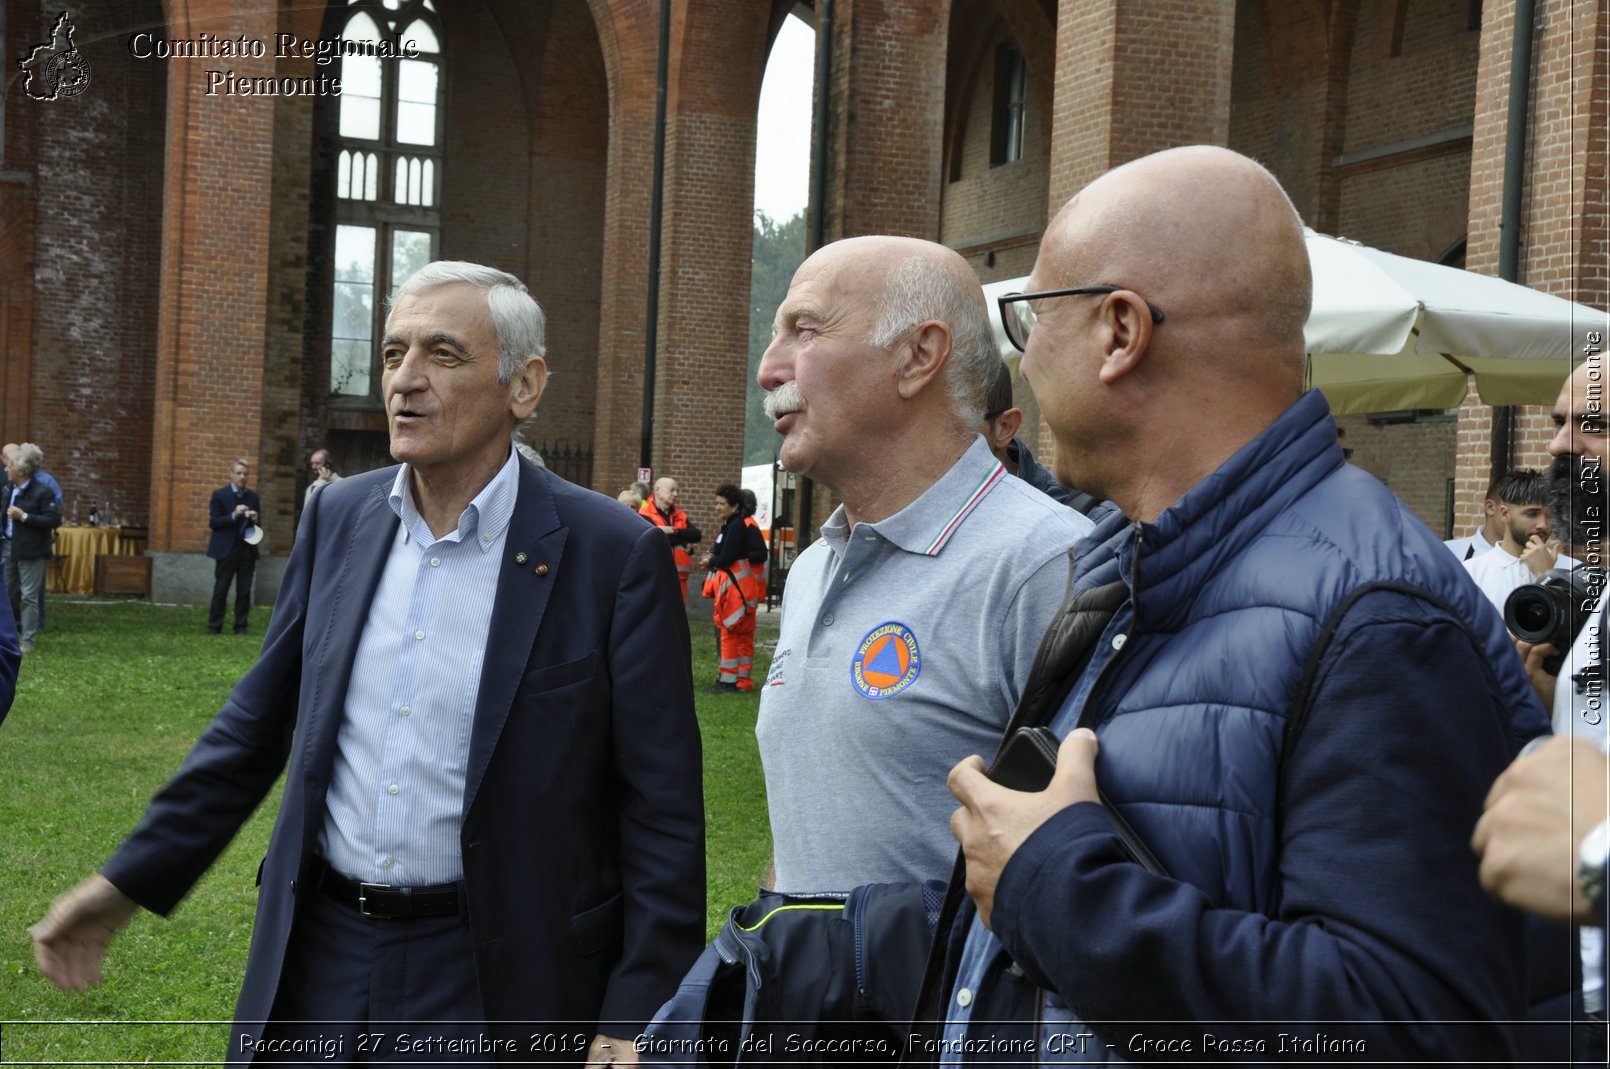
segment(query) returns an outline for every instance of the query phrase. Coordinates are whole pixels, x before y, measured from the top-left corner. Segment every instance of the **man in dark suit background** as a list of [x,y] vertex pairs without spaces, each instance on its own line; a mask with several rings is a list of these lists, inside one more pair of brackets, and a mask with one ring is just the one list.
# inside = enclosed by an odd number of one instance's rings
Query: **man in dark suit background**
[[260,501],[256,492],[246,486],[250,465],[243,459],[236,459],[230,467],[229,483],[213,492],[209,504],[209,525],[212,531],[206,555],[215,561],[215,583],[211,599],[207,629],[208,634],[221,634],[229,586],[233,580],[236,590],[234,625],[235,634],[247,634],[255,568],[259,553],[256,542],[248,542],[246,536],[259,520]]
[[61,524],[61,517],[55,494],[37,475],[42,463],[42,451],[34,443],[23,443],[7,461],[7,473],[12,485],[8,489],[4,521],[8,537],[8,551],[5,562],[5,582],[10,602],[17,612],[21,653],[32,653],[40,623],[40,613],[54,530]]
[[[33,931],[40,968],[65,990],[97,983],[106,946],[139,905],[166,914],[213,861],[291,759],[284,796],[261,873],[258,914],[228,1057],[388,1058],[401,1032],[435,1056],[635,1063],[631,1039],[673,989],[704,943],[704,855],[701,775],[686,621],[668,540],[613,501],[566,483],[511,453],[511,430],[534,409],[546,382],[541,311],[514,277],[473,264],[432,263],[398,289],[383,343],[383,391],[396,467],[347,478],[315,494],[305,510],[262,655],[104,871],[63,896]],[[362,1021],[388,1022],[380,1048],[359,1049]]]

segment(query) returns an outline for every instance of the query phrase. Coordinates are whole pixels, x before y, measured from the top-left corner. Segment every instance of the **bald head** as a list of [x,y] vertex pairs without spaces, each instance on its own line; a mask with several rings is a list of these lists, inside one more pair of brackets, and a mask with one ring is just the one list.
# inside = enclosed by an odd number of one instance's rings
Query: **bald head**
[[1284,362],[1285,377],[1299,390],[1303,352],[1302,330],[1311,303],[1312,281],[1300,217],[1275,178],[1251,158],[1214,146],[1192,146],[1161,151],[1115,168],[1091,183],[1063,208],[1049,230],[1043,253],[1068,285],[1107,283],[1130,287],[1167,313],[1170,325],[1158,334],[1162,344],[1172,336],[1194,347],[1218,342],[1225,353],[1225,369],[1238,372],[1233,355],[1252,349]]
[[1150,519],[1277,419],[1303,392],[1304,327],[1313,288],[1301,220],[1276,180],[1258,163],[1226,149],[1196,145],[1157,153],[1116,168],[1090,183],[1061,210],[1046,233],[1027,291],[1080,290],[1077,294],[1040,299],[1030,308],[1035,320],[1020,367],[1056,440],[1056,471],[1061,481],[1115,501],[1131,518]]
[[852,524],[892,515],[943,475],[977,439],[985,385],[996,360],[982,288],[964,260],[952,250],[930,242],[901,237],[869,236],[847,239],[822,247],[799,266],[775,315],[773,337],[761,359],[756,379],[767,392],[765,411],[782,437],[777,460],[788,470],[823,482],[838,493]]
[[661,477],[654,483],[653,497],[656,504],[663,510],[668,510],[676,504],[679,494],[679,486],[675,479],[668,477]]
[[877,316],[868,344],[889,350],[920,324],[931,321],[943,324],[948,331],[950,349],[944,381],[950,407],[958,422],[970,426],[981,419],[985,395],[998,355],[994,349],[987,304],[976,275],[960,255],[946,246],[920,239],[892,236],[868,236],[845,239],[825,247],[817,253],[831,269],[845,272],[844,281],[876,304]]

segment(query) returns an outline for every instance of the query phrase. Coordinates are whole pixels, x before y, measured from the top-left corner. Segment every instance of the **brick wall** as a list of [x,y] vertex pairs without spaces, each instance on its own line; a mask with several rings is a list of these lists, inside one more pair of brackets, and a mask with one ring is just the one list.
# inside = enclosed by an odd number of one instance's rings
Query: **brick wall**
[[[1462,0],[1434,0],[1424,3],[1371,2],[1335,6],[1267,1],[1239,6],[1231,145],[1264,160],[1278,174],[1310,225],[1404,255],[1435,260],[1467,231],[1479,33],[1469,27],[1470,5]],[[1434,531],[1444,530],[1447,479],[1456,478],[1457,534],[1480,523],[1479,508],[1486,484],[1490,422],[1487,408],[1467,402],[1457,423],[1367,424],[1361,417],[1344,419],[1357,462],[1383,478]]]
[[[119,32],[133,20],[157,16],[155,4],[89,3],[74,8],[75,42],[91,73],[83,93],[53,101],[32,101],[19,92],[9,94],[8,135],[19,132],[24,152],[33,151],[31,182],[14,185],[17,229],[7,236],[19,280],[31,265],[31,294],[17,308],[32,321],[17,350],[23,375],[7,376],[7,395],[17,388],[19,401],[7,403],[6,439],[36,441],[44,450],[46,467],[62,484],[69,518],[75,509],[85,518],[91,502],[106,502],[117,518],[144,519],[149,498],[151,377],[155,346],[156,278],[148,267],[157,260],[160,239],[161,125],[164,70],[130,58]],[[35,22],[7,40],[19,54],[38,40],[19,33],[47,34],[58,10],[45,4]]]
[[1451,537],[1463,537],[1480,528],[1484,521],[1482,506],[1491,474],[1489,461],[1494,410],[1480,402],[1473,390],[1458,410],[1456,428],[1456,443],[1454,463],[1455,493],[1455,517]]
[[[304,486],[307,485],[306,457],[323,443],[323,434],[310,425],[305,386],[312,378],[308,366],[310,349],[323,342],[323,322],[310,322],[307,304],[309,267],[312,260],[309,176],[312,172],[316,98],[299,96],[256,102],[259,107],[272,107],[274,144],[263,385],[260,403],[261,439],[257,448],[258,463],[252,477],[261,497],[265,548],[284,555],[291,549]],[[321,12],[311,8],[288,8],[279,13],[279,30],[305,38],[318,37]],[[311,59],[287,59],[277,63],[277,74],[288,77],[316,77],[320,70]]]
[[[599,325],[609,113],[607,80],[598,38],[586,6],[577,0],[553,3],[541,37],[537,64],[522,66],[522,78],[539,80],[526,90],[532,102],[528,261],[523,276],[547,312],[550,378],[533,437],[551,443],[592,444],[600,341]],[[519,9],[533,20],[540,7],[526,4]],[[526,54],[524,41],[515,44],[517,54]]]
[[[1173,143],[1224,142],[1269,162],[1311,222],[1394,251],[1432,258],[1468,229],[1470,267],[1494,272],[1513,0],[1486,0],[1480,33],[1470,30],[1467,0],[1360,1],[1289,0],[839,0],[830,81],[828,236],[890,231],[940,238],[965,249],[986,278],[1027,274],[1043,222],[1079,187],[1109,166]],[[384,449],[379,430],[336,429],[326,412],[330,199],[318,131],[334,117],[327,104],[200,96],[200,64],[132,62],[116,30],[163,21],[156,0],[92,0],[75,11],[93,73],[86,95],[46,105],[9,95],[0,201],[0,363],[6,438],[36,436],[71,493],[127,492],[126,512],[150,506],[154,549],[200,550],[200,505],[236,454],[255,463],[275,536],[294,511],[308,449],[328,441],[346,461]],[[655,0],[470,0],[447,7],[449,133],[442,253],[503,265],[526,279],[549,312],[553,380],[536,436],[593,442],[596,486],[613,491],[638,467],[659,2]],[[755,96],[765,53],[787,0],[676,4],[654,466],[680,476],[696,511],[739,461]],[[1521,281],[1603,307],[1606,302],[1607,15],[1604,0],[1540,0]],[[1435,528],[1442,524],[1439,482],[1455,472],[1465,531],[1487,480],[1489,412],[1471,400],[1456,425],[1356,426],[1353,448]],[[1026,160],[1005,169],[986,166],[994,43],[1009,36],[1023,47],[1030,74]],[[194,0],[173,10],[168,36],[223,33],[266,39],[279,27],[316,35],[324,12],[293,7],[246,13],[224,0]],[[7,43],[38,36],[59,9],[41,0],[7,0]],[[1541,409],[1520,414],[1515,463],[1539,464],[1548,421]],[[230,62],[241,75],[277,73],[271,60]]]
[[[1163,148],[1191,143],[1228,143],[1235,5],[1227,1],[1164,0],[1136,3],[1119,0],[1061,0],[1057,26],[1056,88],[1053,106],[1048,213],[1052,216],[1084,185],[1112,167]],[[1041,462],[1051,466],[1055,447],[1047,427],[1026,427],[1022,435],[1034,443]]]
[[590,0],[610,88],[602,270],[600,284],[600,329],[595,401],[594,456],[594,486],[604,485],[623,471],[635,472],[639,458],[648,276],[648,242],[654,153],[658,18],[658,5],[651,0]]
[[1467,231],[1466,211],[1478,33],[1469,28],[1469,5],[1463,0],[1436,0],[1404,5],[1381,3],[1362,5],[1352,45],[1346,107],[1344,160],[1397,147],[1390,155],[1344,163],[1336,169],[1340,187],[1339,231],[1347,236],[1396,253],[1434,260]]
[[[39,104],[11,87],[0,105],[5,108],[5,136],[0,145],[0,271],[0,435],[21,434],[10,428],[24,428],[32,424],[32,396],[33,261],[35,254],[35,198],[36,194]],[[49,28],[41,28],[42,15],[38,3],[14,2],[7,6],[7,49],[22,53],[16,42],[39,42]]]
[[839,0],[834,9],[831,140],[834,165],[829,181],[826,229],[830,238],[881,233],[936,239],[939,232],[941,160],[945,90],[946,27],[938,0]]
[[[263,390],[272,208],[275,109],[256,97],[203,96],[199,63],[175,63],[168,69],[165,147],[166,165],[151,447],[151,550],[199,553],[209,537],[204,514],[209,493],[224,483],[231,459],[244,456],[256,468],[264,424],[255,399]],[[242,13],[224,0],[194,0],[166,30],[171,36],[193,38],[201,31],[270,41],[277,24],[272,9],[265,13]],[[242,77],[273,76],[272,52],[266,59],[231,59],[231,67]]]
[[485,5],[454,5],[445,27],[447,47],[445,149],[442,178],[442,257],[482,263],[518,274],[528,265],[529,191],[533,164],[529,142],[531,122],[526,95],[520,88],[519,66],[499,23]]
[[[1036,8],[1020,12],[1030,23],[1019,37],[989,3],[953,4],[950,23],[944,169],[939,240],[961,252],[985,281],[1017,277],[1030,271],[1047,214],[1049,106],[1054,49],[1054,27],[1033,25]],[[998,165],[991,162],[998,46],[1009,41],[1023,52],[1028,73],[1024,109],[1023,158]]]
[[[1336,421],[1346,432],[1346,443],[1354,452],[1351,463],[1368,471],[1388,486],[1439,537],[1446,538],[1447,484],[1452,472],[1458,443],[1459,424],[1452,419],[1400,424],[1371,424],[1366,416],[1342,416]],[[1485,488],[1485,484],[1474,492],[1478,508]]]
[[[1605,130],[1610,124],[1610,70],[1610,17],[1603,2],[1570,3],[1566,0],[1537,0],[1533,48],[1533,74],[1522,211],[1518,282],[1605,309],[1608,304],[1605,251],[1610,225],[1605,208]],[[1470,186],[1468,268],[1485,274],[1498,274],[1514,2],[1489,1],[1485,4],[1477,78]],[[1552,434],[1550,406],[1523,406],[1516,412],[1512,466],[1541,466],[1547,462],[1546,445]],[[1490,449],[1460,449],[1457,478],[1462,489],[1487,480]],[[1584,324],[1576,332],[1561,332],[1561,355],[1580,354]],[[1461,514],[1463,528],[1479,522],[1474,504]],[[1475,416],[1468,402],[1460,420]]]
[[1331,209],[1332,159],[1341,149],[1347,87],[1346,62],[1353,25],[1351,19],[1332,19],[1323,4],[1309,0],[1247,0],[1236,5],[1235,46],[1232,80],[1229,146],[1262,162],[1276,174],[1306,222],[1323,231],[1332,232],[1336,223]]
[[1056,91],[1053,103],[1051,176],[1047,210],[1053,214],[1078,190],[1108,168],[1163,148],[1190,143],[1228,143],[1235,5],[1227,0],[1151,0],[1145,3],[1125,3],[1118,0],[1061,0],[1057,30]]

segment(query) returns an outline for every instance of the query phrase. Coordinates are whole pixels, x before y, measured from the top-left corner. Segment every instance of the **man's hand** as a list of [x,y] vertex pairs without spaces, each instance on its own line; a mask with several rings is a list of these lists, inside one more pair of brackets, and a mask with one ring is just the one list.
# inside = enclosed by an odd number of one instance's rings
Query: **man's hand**
[[952,814],[951,829],[964,851],[967,868],[967,890],[976,905],[982,922],[989,927],[995,890],[1002,871],[1019,846],[1045,821],[1071,804],[1099,799],[1093,766],[1099,749],[1095,733],[1080,727],[1061,743],[1054,777],[1043,792],[1017,792],[989,781],[982,758],[975,755],[964,760],[949,773],[948,786],[963,806]]
[[1493,784],[1472,840],[1473,849],[1481,856],[1480,876],[1483,887],[1508,904],[1555,920],[1597,924],[1597,919],[1577,881],[1577,854],[1588,831],[1607,818],[1607,755],[1590,741],[1557,736],[1514,762]]
[[95,874],[55,901],[44,919],[30,928],[37,963],[44,974],[62,990],[82,991],[101,982],[101,964],[110,941],[139,908],[103,876]]
[[638,1062],[638,1055],[633,1041],[609,1036],[601,1033],[594,1037],[588,1052],[587,1065],[616,1065],[636,1069]]
[[1555,566],[1562,543],[1557,540],[1545,540],[1541,535],[1533,535],[1528,540],[1519,557],[1526,564],[1534,579],[1540,579]]
[[669,525],[658,525],[658,529],[663,533],[669,536],[675,533],[677,529],[673,526]]
[[19,521],[25,518],[26,515],[20,507],[13,505],[6,508],[6,514],[12,518]]
[[1544,670],[1543,663],[1546,659],[1560,653],[1552,643],[1531,644],[1517,638],[1513,642],[1523,662],[1531,685],[1539,697],[1546,712],[1552,712],[1558,678]]
[[242,503],[235,505],[234,514],[237,518],[238,517],[247,512],[247,506]]

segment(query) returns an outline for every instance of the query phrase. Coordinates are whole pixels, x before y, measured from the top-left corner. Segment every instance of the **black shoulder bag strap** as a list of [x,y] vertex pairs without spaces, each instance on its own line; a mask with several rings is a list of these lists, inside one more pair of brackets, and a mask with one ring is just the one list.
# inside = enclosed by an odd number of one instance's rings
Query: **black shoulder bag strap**
[[[1099,639],[1114,614],[1129,598],[1129,587],[1120,579],[1067,599],[1041,641],[1017,708],[1002,738],[1001,749],[1019,728],[1044,725],[1055,715],[1090,662]],[[965,859],[959,849],[940,912],[913,1016],[911,1034],[918,1042],[908,1042],[904,1063],[917,1064],[927,1060],[921,1052],[937,1049],[929,1040],[935,1039],[943,1017],[942,1009],[958,963],[950,953],[950,933],[965,896]],[[1070,591],[1075,573],[1070,549]]]

